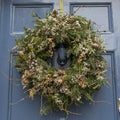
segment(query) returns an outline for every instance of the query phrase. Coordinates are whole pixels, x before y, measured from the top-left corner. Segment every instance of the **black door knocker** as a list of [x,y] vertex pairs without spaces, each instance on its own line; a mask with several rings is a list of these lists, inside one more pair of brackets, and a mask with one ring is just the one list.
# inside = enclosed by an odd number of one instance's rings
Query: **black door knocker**
[[56,47],[53,52],[52,62],[52,66],[59,69],[63,69],[67,68],[70,64],[70,59],[71,58],[67,57],[66,53],[66,49],[64,45],[62,44],[61,44],[57,46]]

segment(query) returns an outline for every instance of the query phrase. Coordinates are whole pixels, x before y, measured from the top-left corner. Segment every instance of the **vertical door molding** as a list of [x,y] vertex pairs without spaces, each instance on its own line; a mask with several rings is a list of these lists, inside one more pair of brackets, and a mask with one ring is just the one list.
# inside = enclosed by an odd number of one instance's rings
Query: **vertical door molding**
[[2,14],[2,1],[0,0],[0,37],[1,35],[1,20],[2,16],[1,18]]

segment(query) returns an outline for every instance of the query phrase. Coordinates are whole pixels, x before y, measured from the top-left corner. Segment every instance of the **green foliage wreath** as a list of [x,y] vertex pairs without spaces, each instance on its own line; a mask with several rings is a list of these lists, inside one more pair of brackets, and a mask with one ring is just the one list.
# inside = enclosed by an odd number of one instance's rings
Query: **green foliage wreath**
[[[69,107],[74,104],[84,103],[84,100],[88,100],[93,101],[93,93],[101,88],[101,87],[105,82],[105,77],[103,76],[105,71],[105,65],[106,63],[102,55],[103,52],[105,52],[105,49],[102,38],[92,27],[92,22],[81,16],[59,15],[57,11],[53,10],[45,19],[41,19],[37,14],[34,14],[35,19],[35,25],[33,29],[25,28],[25,36],[22,37],[16,40],[16,45],[18,50],[18,55],[16,58],[16,66],[19,70],[22,75],[21,79],[23,87],[29,91],[29,95],[32,99],[36,94],[41,95],[46,99],[46,105],[41,111],[43,113],[48,110],[53,109],[63,111],[70,114]],[[50,63],[47,60],[48,58],[52,58],[54,49],[55,50],[57,45],[63,43],[66,47],[66,53],[68,57],[72,55],[71,64],[65,69],[59,69],[52,67]]]

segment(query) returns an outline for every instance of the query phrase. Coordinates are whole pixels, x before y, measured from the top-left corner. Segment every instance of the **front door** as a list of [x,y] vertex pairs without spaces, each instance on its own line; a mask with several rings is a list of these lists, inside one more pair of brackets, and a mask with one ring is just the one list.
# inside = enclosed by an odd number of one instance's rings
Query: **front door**
[[[15,44],[15,38],[19,37],[24,33],[23,27],[32,27],[34,23],[33,22],[32,13],[35,12],[42,18],[44,18],[48,12],[54,8],[59,10],[59,0],[4,0],[0,0],[0,96],[1,94],[0,101],[0,120],[65,120],[65,114],[61,112],[56,112],[50,113],[46,116],[41,116],[39,111],[42,106],[44,102],[41,98],[37,97],[33,100],[30,100],[27,96],[27,94],[23,92],[22,87],[19,80],[19,74],[15,70],[13,66],[12,55],[10,51]],[[64,12],[70,14],[81,15],[96,22],[98,29],[105,39],[105,43],[107,51],[104,56],[107,61],[107,66],[108,80],[110,81],[110,85],[106,86],[103,86],[101,90],[96,93],[95,98],[95,103],[90,103],[86,102],[85,104],[75,107],[71,107],[71,111],[82,114],[80,115],[69,115],[68,120],[120,120],[120,115],[118,109],[117,101],[120,96],[120,80],[119,82],[120,75],[119,73],[120,71],[120,26],[119,21],[120,23],[120,17],[119,13],[120,9],[120,1],[118,0],[64,0]]]

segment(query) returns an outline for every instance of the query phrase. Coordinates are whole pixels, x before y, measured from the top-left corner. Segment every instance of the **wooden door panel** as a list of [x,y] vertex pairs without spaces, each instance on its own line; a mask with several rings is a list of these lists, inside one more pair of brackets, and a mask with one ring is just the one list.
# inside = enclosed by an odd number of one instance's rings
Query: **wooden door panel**
[[[44,18],[48,11],[52,10],[52,8],[59,9],[59,0],[55,1],[55,0],[14,0],[0,0],[0,13],[1,11],[0,18],[0,52],[1,58],[0,67],[0,92],[2,96],[0,100],[0,104],[2,109],[0,113],[0,119],[3,120],[61,120],[65,120],[65,114],[61,112],[57,112],[51,113],[46,116],[41,116],[39,112],[40,110],[40,106],[43,106],[44,100],[41,101],[41,98],[37,96],[34,100],[29,99],[27,94],[23,90],[19,80],[20,76],[11,63],[12,57],[13,57],[10,51],[15,44],[15,39],[23,34],[24,30],[23,29],[24,26],[29,27],[33,27],[34,23],[33,22],[32,13],[34,12],[38,13],[41,18]],[[74,106],[71,107],[71,111],[82,114],[80,116],[70,115],[68,120],[120,120],[118,113],[117,106],[117,99],[120,95],[120,82],[119,80],[120,76],[119,71],[120,73],[120,41],[119,43],[120,37],[120,23],[119,25],[120,17],[118,14],[120,10],[120,1],[118,0],[114,1],[114,0],[74,0],[64,0],[64,12],[70,14],[76,11],[75,15],[81,15],[86,17],[94,21],[98,24],[98,28],[101,32],[105,39],[105,43],[107,51],[104,56],[107,61],[107,69],[108,79],[111,85],[109,86],[103,86],[102,89],[95,94],[95,103],[91,103],[85,102],[87,103],[76,107]]]
[[52,3],[42,4],[43,3],[39,4],[41,3],[37,4],[31,4],[27,3],[29,4],[13,4],[11,7],[11,34],[15,35],[16,34],[23,34],[24,30],[24,27],[28,27],[32,28],[34,26],[34,22],[33,24],[34,18],[32,16],[33,13],[37,13],[41,18],[45,18],[45,17],[49,12],[49,11],[53,9],[53,5]]
[[95,22],[97,26],[97,28],[100,32],[105,33],[109,33],[113,32],[113,25],[112,14],[112,10],[111,3],[106,3],[108,2],[104,3],[100,2],[101,3],[93,2],[91,3],[87,2],[85,3],[81,2],[83,3],[71,3],[70,6],[70,11],[71,15],[73,13],[76,15],[80,15],[84,17],[88,17],[86,18],[89,19]]

